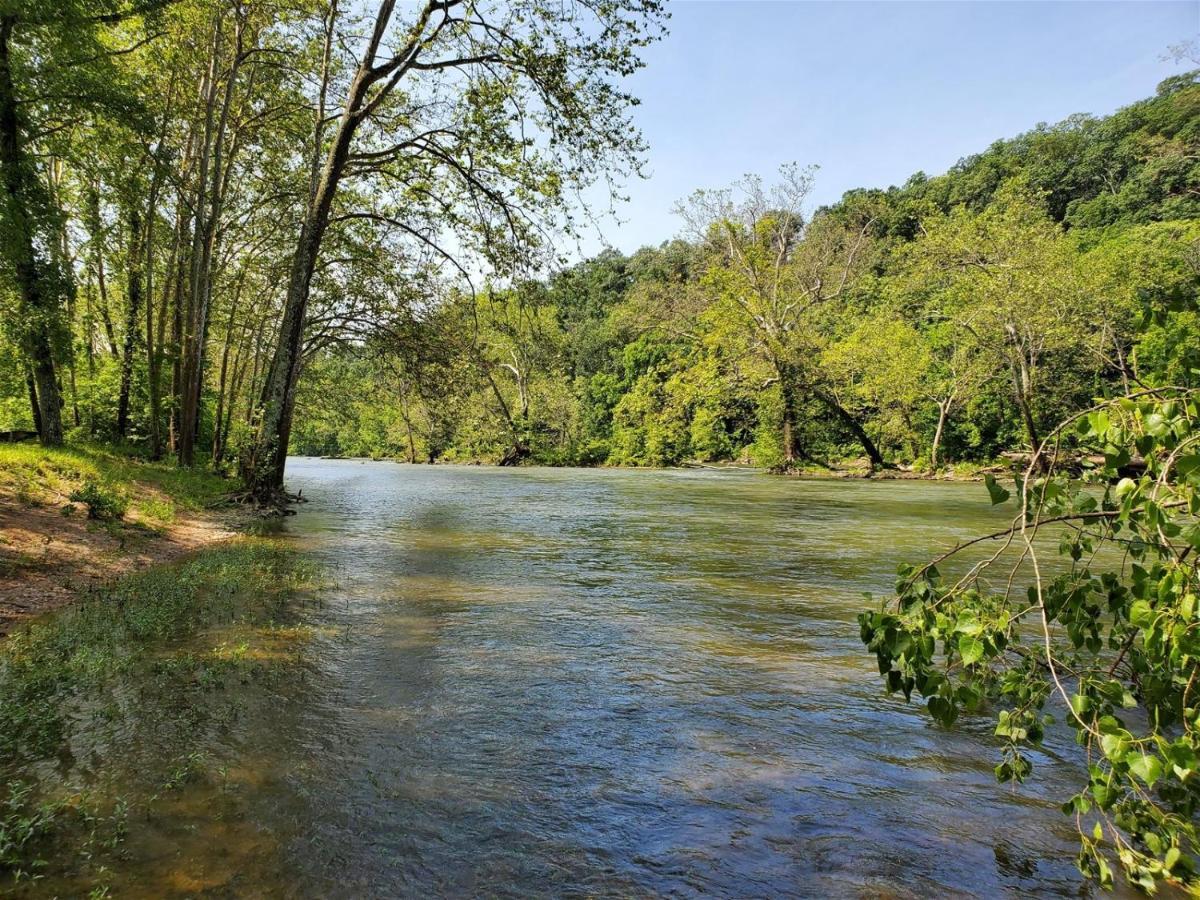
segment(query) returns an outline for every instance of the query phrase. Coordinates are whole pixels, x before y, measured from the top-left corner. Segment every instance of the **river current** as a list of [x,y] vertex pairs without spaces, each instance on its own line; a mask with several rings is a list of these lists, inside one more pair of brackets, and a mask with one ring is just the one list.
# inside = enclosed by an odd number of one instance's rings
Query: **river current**
[[251,687],[239,715],[191,735],[215,776],[180,785],[153,817],[130,822],[127,861],[114,875],[114,896],[736,896],[906,897],[1080,895],[1074,824],[1057,806],[1077,788],[1073,745],[1055,736],[1035,758],[1035,778],[1016,788],[995,783],[998,742],[987,719],[961,718],[952,730],[936,726],[918,704],[885,695],[875,662],[860,644],[855,614],[891,590],[899,562],[916,561],[1003,521],[980,484],[786,480],[748,471],[503,469],[292,459],[287,482],[308,501],[283,526],[284,538],[326,565],[334,584],[299,614],[312,633],[298,673]]

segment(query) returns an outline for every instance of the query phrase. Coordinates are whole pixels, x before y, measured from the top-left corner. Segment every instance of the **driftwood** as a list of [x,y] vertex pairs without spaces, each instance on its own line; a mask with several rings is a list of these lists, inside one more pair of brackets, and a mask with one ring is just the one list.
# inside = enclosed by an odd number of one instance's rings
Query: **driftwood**
[[[1060,455],[1054,467],[1058,470],[1078,474],[1086,467],[1102,467],[1105,462],[1103,455],[1093,454],[1065,454]],[[1135,478],[1145,473],[1147,468],[1146,461],[1140,457],[1133,457],[1128,463],[1118,468],[1118,476]],[[1022,469],[1028,466],[1031,454],[1025,451],[1005,451],[1000,454],[1001,458]],[[984,471],[996,471],[994,468]]]
[[224,495],[209,505],[212,508],[237,505],[254,507],[256,516],[263,518],[272,518],[295,515],[296,511],[290,505],[309,502],[302,495],[302,490],[295,494],[291,494],[281,489],[264,498],[249,490],[235,492]]

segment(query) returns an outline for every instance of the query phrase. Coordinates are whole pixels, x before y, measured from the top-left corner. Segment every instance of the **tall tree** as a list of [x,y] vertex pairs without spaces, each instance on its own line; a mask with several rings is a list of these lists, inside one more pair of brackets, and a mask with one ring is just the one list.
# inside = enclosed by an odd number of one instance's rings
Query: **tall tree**
[[797,439],[799,405],[807,396],[816,399],[862,446],[873,466],[883,465],[884,459],[858,417],[846,408],[822,380],[817,363],[828,333],[822,328],[833,304],[847,295],[866,266],[872,242],[870,216],[848,224],[825,214],[810,218],[806,209],[813,185],[813,169],[785,165],[778,183],[770,189],[752,175],[731,189],[699,191],[677,209],[695,236],[709,244],[715,255],[705,279],[710,289],[744,328],[750,345],[769,363],[781,397],[782,468],[790,470],[803,455]]
[[104,42],[103,31],[163,5],[162,0],[134,3],[121,0],[37,0],[0,9],[0,259],[4,275],[20,298],[21,340],[36,387],[36,412],[41,440],[48,445],[62,443],[62,392],[57,363],[65,348],[69,352],[64,313],[71,291],[71,273],[61,256],[51,251],[61,240],[60,212],[49,191],[36,152],[39,144],[72,120],[92,112],[131,111],[111,59],[121,51]]
[[[297,235],[279,336],[264,389],[258,440],[244,467],[250,490],[263,500],[277,496],[282,488],[310,292],[323,241],[331,222],[367,218],[386,223],[401,235],[448,258],[446,231],[453,231],[459,248],[479,250],[487,265],[511,269],[525,265],[543,237],[546,224],[563,210],[571,192],[606,172],[634,166],[643,144],[626,117],[633,99],[613,83],[640,67],[637,51],[657,36],[662,10],[658,0],[625,0],[597,5],[580,2],[465,3],[458,0],[429,0],[405,23],[395,22],[395,0],[381,0],[365,37],[355,36],[352,22],[331,2],[324,20],[324,71],[315,105],[308,204]],[[371,179],[394,204],[334,211],[340,185],[346,179]],[[352,65],[336,58],[339,48],[357,37],[364,47]],[[351,73],[343,96],[335,99],[335,73],[344,66]],[[331,135],[326,140],[326,121],[340,107]]]
[[[978,214],[962,209],[925,218],[922,238],[911,247],[910,264],[916,267],[913,276],[938,295],[945,318],[974,330],[981,346],[1000,355],[1010,384],[1012,398],[1029,448],[1035,452],[1041,445],[1044,420],[1060,411],[1044,407],[1064,383],[1086,391],[1088,360],[1082,352],[1089,344],[1089,330],[1096,318],[1074,251],[1060,227],[1046,216],[1036,194],[1017,181],[1002,187],[992,205]],[[1075,377],[1046,378],[1048,369],[1062,375],[1073,373]]]

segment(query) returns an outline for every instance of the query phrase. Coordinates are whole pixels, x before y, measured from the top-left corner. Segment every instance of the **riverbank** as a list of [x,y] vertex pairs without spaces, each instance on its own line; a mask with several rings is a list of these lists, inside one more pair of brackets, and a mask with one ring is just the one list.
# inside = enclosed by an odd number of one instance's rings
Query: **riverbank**
[[126,456],[112,450],[88,445],[49,449],[33,444],[0,445],[0,636],[22,621],[85,597],[126,574],[178,559],[191,552],[231,538],[246,520],[245,511],[216,507],[233,486],[229,480],[209,472],[177,469],[169,463],[155,463]]
[[399,457],[377,456],[301,455],[297,457],[333,461],[388,462],[403,465],[514,468],[530,467],[628,470],[633,471],[668,471],[672,469],[695,469],[753,471],[806,479],[860,479],[953,482],[981,482],[985,474],[1004,474],[1012,469],[1013,461],[971,462],[955,463],[932,471],[904,464],[872,469],[865,458],[843,460],[825,465],[807,463],[786,471],[776,471],[742,462],[725,461],[717,462],[687,461],[678,466],[665,467],[608,465],[570,466],[531,461],[513,466],[503,466],[491,460],[438,460],[430,463],[415,462]]
[[[206,738],[235,730],[241,722],[265,720],[304,678],[300,664],[315,632],[302,621],[318,583],[318,567],[278,538],[240,535],[180,559],[123,576],[62,609],[25,624],[0,643],[0,895],[18,897],[142,895],[152,883],[155,896],[191,896],[230,878],[178,871],[176,828],[223,849],[222,857],[235,874],[261,850],[261,839],[239,804],[246,774],[237,755],[226,757]],[[131,856],[156,860],[156,877],[134,887],[122,872]]]

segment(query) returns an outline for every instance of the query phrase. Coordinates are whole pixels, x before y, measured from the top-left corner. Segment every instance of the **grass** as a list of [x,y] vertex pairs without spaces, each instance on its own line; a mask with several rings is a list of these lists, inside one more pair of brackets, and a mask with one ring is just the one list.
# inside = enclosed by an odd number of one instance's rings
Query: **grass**
[[202,469],[181,469],[169,462],[153,462],[122,454],[116,449],[87,444],[56,448],[45,448],[35,444],[0,444],[0,491],[11,493],[18,502],[30,506],[52,506],[73,503],[72,494],[92,512],[86,497],[99,500],[100,518],[129,516],[135,521],[153,528],[162,528],[174,522],[179,511],[197,511],[216,502],[236,486],[231,480]]
[[[81,733],[114,716],[160,715],[201,701],[195,692],[213,691],[267,674],[281,635],[294,642],[304,639],[305,629],[295,627],[290,608],[298,592],[317,585],[318,568],[277,540],[245,536],[208,549],[180,562],[133,574],[67,608],[29,623],[0,644],[0,887],[41,876],[51,860],[77,859],[123,840],[126,799],[101,801],[85,794],[63,794],[60,778],[34,787],[48,760],[60,759]],[[160,782],[164,791],[190,781],[205,764],[202,752],[179,745],[182,761],[167,762]],[[164,708],[150,713],[146,706],[161,694]],[[139,697],[132,706],[113,699]],[[234,648],[227,642],[231,632],[238,638]]]

